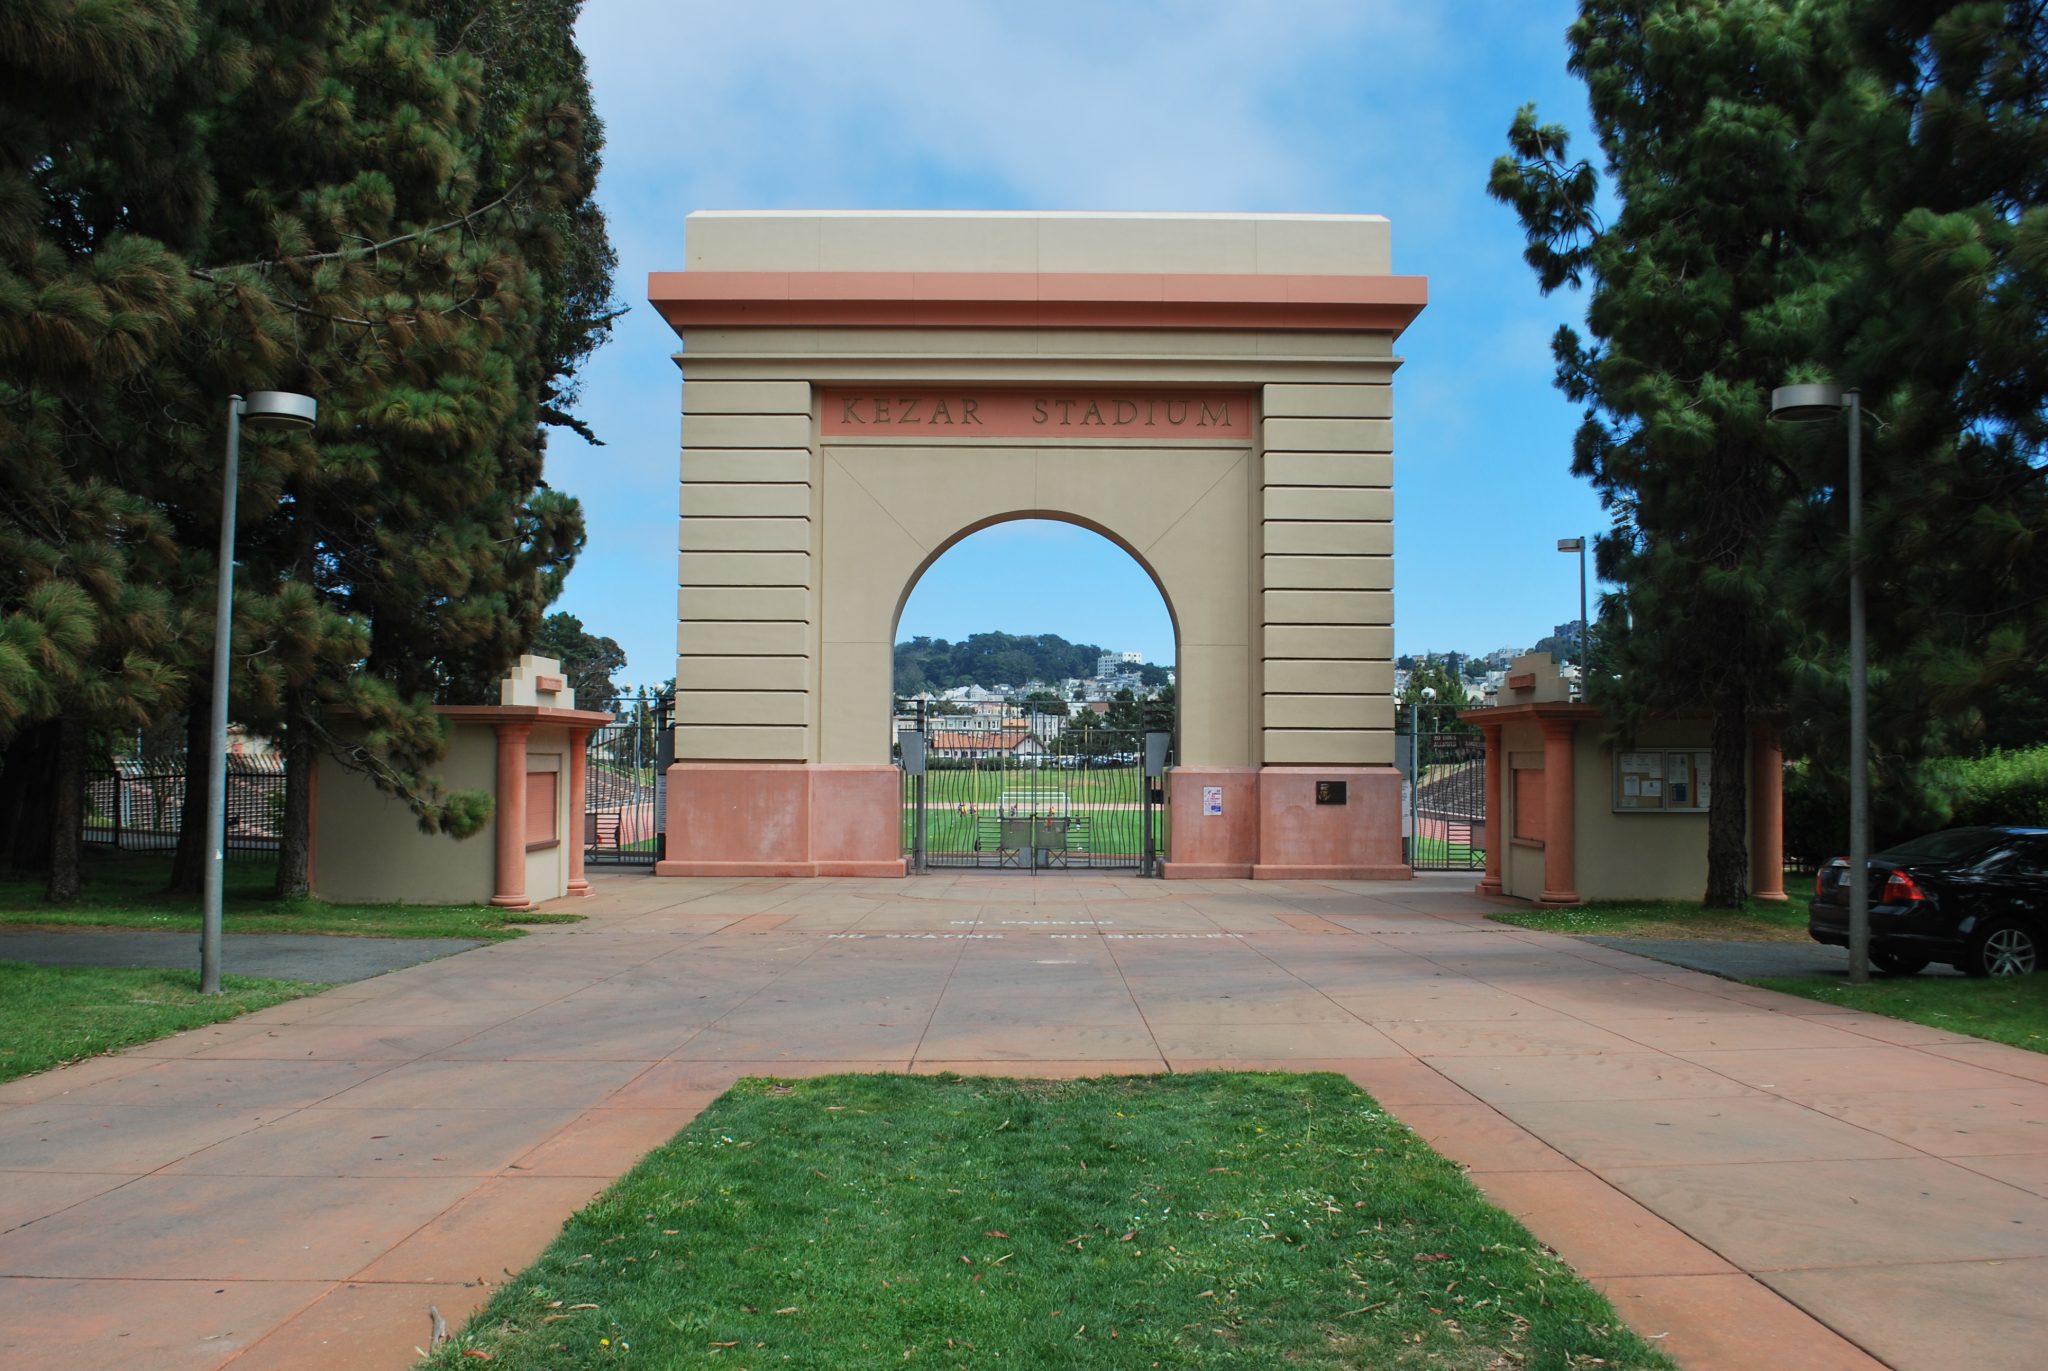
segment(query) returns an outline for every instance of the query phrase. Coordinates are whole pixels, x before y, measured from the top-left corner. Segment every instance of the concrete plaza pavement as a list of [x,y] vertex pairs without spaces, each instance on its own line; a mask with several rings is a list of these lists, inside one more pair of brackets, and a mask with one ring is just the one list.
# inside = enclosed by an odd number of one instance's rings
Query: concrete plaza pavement
[[428,1339],[430,1303],[455,1325],[542,1248],[565,1218],[741,1075],[874,1070],[1062,1075],[1228,1068],[1338,1070],[1371,1092],[1610,1297],[1626,1319],[1690,1368],[2034,1367],[2048,1327],[2048,1056],[1754,989],[1591,943],[1490,923],[1466,876],[1402,882],[1188,882],[963,873],[889,882],[600,878],[585,921],[433,961],[154,1044],[0,1086],[0,1364],[89,1367],[402,1368]]

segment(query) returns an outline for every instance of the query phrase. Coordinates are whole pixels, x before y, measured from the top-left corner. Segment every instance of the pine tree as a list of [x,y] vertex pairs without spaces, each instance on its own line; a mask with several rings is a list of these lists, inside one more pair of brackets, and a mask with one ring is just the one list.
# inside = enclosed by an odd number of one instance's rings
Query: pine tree
[[1715,786],[1710,815],[1706,903],[1738,907],[1748,896],[1745,765],[1752,728],[1783,704],[1782,667],[1795,631],[1770,583],[1768,547],[1782,508],[1805,489],[1779,453],[1789,439],[1766,430],[1769,392],[1806,359],[1840,278],[1844,243],[1856,227],[1856,203],[1814,166],[1805,139],[1849,73],[1841,4],[1742,0],[1706,6],[1666,0],[1585,0],[1568,36],[1570,70],[1586,82],[1617,215],[1602,223],[1596,170],[1569,157],[1567,134],[1524,108],[1510,131],[1511,154],[1497,161],[1489,188],[1521,217],[1541,289],[1587,286],[1589,344],[1568,328],[1554,342],[1560,389],[1587,409],[1574,445],[1573,472],[1593,482],[1614,524],[1597,542],[1601,577],[1622,587],[1605,605],[1599,701],[1616,710],[1624,730],[1647,709],[1695,706],[1711,712]]
[[170,648],[179,620],[158,584],[173,555],[166,522],[132,487],[139,425],[135,413],[106,402],[143,378],[187,320],[184,268],[174,246],[204,212],[204,183],[190,178],[194,129],[178,119],[150,119],[152,93],[203,45],[189,5],[161,0],[90,6],[26,0],[0,11],[0,454],[0,822],[14,865],[49,872],[51,899],[74,898],[87,728],[144,721],[182,686]]
[[[1812,362],[1815,374],[1860,388],[1865,411],[1866,539],[1862,560],[1870,606],[1873,757],[1881,796],[1910,798],[1929,827],[1947,821],[1947,801],[1921,760],[1969,748],[2016,692],[2023,701],[2048,642],[2048,352],[2041,339],[2048,312],[2048,9],[2034,0],[1865,0],[1850,31],[1861,67],[1832,100],[1815,135],[1815,158],[1837,184],[1855,188],[1861,236]],[[1809,624],[1799,681],[1811,720],[1806,743],[1821,773],[1843,785],[1839,718],[1820,703],[1840,698],[1845,664],[1841,610],[1848,565],[1839,488],[1843,435],[1833,426],[1795,450],[1808,484],[1820,495],[1789,510],[1780,534],[1780,564]]]
[[[479,698],[534,633],[583,539],[580,511],[541,481],[543,423],[573,424],[574,369],[609,327],[611,254],[592,195],[600,138],[573,33],[576,3],[107,0],[94,6],[35,0],[0,15],[0,444],[10,451],[0,497],[0,735],[34,755],[0,773],[0,805],[47,813],[55,765],[80,751],[28,735],[47,719],[151,718],[180,697],[195,716],[206,700],[226,396],[256,388],[302,389],[321,400],[316,433],[284,441],[244,435],[233,653],[236,718],[284,733],[292,769],[280,890],[303,889],[305,768],[319,739],[414,804],[427,828],[472,832],[488,813],[487,796],[443,796],[427,774],[442,745],[433,700]],[[361,736],[342,748],[320,721],[333,708],[355,712]],[[205,812],[203,750],[193,749],[186,813]],[[193,824],[177,878],[196,886],[201,836]]]

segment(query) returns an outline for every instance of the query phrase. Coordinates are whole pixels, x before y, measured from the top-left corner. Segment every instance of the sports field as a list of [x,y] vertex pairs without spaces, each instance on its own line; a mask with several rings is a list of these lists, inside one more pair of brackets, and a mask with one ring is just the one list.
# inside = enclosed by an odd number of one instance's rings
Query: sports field
[[[1143,770],[1135,765],[1068,769],[1060,766],[932,769],[925,778],[926,853],[932,860],[992,865],[1004,864],[1003,853],[1029,845],[1081,866],[1111,858],[1134,861],[1143,853]],[[910,787],[906,784],[903,805],[903,831],[906,850],[911,844],[916,812]],[[1032,824],[1028,843],[1020,829],[1025,821]]]

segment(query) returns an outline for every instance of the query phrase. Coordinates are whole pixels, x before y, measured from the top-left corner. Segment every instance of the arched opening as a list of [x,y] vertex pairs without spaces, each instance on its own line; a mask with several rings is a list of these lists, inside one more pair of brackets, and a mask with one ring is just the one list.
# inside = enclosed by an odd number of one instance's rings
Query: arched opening
[[1178,635],[1172,608],[1153,570],[1120,541],[1078,519],[1032,512],[982,520],[934,548],[905,585],[892,628],[893,753],[905,763],[904,846],[914,868],[1150,870],[1163,847],[1158,776],[1176,728]]

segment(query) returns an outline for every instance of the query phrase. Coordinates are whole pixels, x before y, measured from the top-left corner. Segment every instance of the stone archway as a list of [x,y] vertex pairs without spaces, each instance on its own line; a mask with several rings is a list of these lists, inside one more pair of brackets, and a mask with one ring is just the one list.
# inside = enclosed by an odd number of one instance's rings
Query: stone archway
[[1019,516],[1065,519],[1110,536],[1152,573],[1176,620],[1182,720],[1168,876],[1400,876],[1399,779],[1392,765],[1391,342],[1423,306],[1423,282],[1386,274],[1386,221],[1371,217],[868,214],[691,215],[687,271],[654,275],[649,293],[683,341],[684,400],[676,760],[668,775],[668,874],[901,875],[897,782],[886,724],[895,622],[912,583],[942,550],[976,528]]

